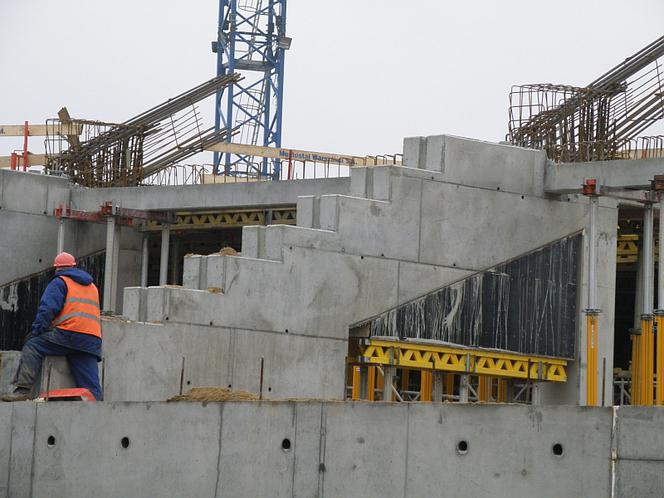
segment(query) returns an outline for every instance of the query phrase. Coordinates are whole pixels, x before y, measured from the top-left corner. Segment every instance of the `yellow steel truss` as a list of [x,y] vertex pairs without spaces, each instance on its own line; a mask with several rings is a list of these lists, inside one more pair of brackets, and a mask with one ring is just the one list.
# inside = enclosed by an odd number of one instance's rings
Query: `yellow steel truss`
[[[266,225],[268,220],[272,224],[281,224],[296,225],[296,210],[294,206],[269,209],[250,209],[226,211],[184,212],[176,213],[175,220],[170,226],[172,230],[185,230],[219,228],[231,228],[254,225]],[[147,225],[147,230],[158,230],[162,229],[160,221],[150,220]],[[271,214],[271,220],[268,219]]]
[[[617,264],[626,264],[635,263],[638,261],[639,251],[638,247],[639,235],[637,234],[626,234],[624,235],[619,235],[617,242]],[[654,247],[656,260],[658,253],[658,246],[656,238]]]
[[349,358],[350,363],[358,363],[397,366],[395,367],[492,376],[505,378],[560,382],[565,382],[567,378],[566,372],[567,360],[542,356],[524,355],[480,349],[470,349],[419,343],[380,339],[359,339],[359,355],[355,358]]

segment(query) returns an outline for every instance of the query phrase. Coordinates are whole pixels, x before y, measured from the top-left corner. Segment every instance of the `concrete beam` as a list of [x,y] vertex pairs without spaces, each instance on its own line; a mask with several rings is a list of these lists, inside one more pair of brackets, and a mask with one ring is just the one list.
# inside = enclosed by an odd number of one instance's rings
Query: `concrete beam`
[[620,160],[554,164],[549,162],[545,169],[545,192],[552,194],[562,194],[577,193],[581,191],[581,186],[586,178],[596,178],[603,189],[649,189],[651,183],[656,175],[664,174],[664,159],[643,159],[641,160]]

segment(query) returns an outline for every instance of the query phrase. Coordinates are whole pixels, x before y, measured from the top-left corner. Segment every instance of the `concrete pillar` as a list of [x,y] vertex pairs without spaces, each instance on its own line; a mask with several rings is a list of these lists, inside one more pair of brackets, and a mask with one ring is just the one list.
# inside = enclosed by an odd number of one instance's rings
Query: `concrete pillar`
[[113,300],[112,296],[114,292],[113,285],[113,270],[115,240],[116,231],[115,229],[116,221],[114,217],[107,217],[106,243],[105,264],[105,269],[103,290],[104,294],[103,299],[103,311],[108,312],[113,312],[112,304]]
[[467,403],[469,398],[468,396],[469,392],[469,374],[460,374],[459,395],[459,402],[463,403]]
[[57,254],[59,254],[64,251],[64,246],[65,230],[64,221],[61,217],[59,220],[58,230],[57,249]]
[[149,237],[147,233],[144,233],[142,239],[142,250],[141,273],[141,287],[147,287],[148,283],[148,276],[149,254]]
[[160,269],[159,285],[162,286],[167,284],[168,270],[169,253],[170,235],[170,225],[164,224],[162,228],[161,239],[161,246]]
[[111,312],[117,312],[117,304],[119,288],[118,287],[119,262],[120,242],[120,236],[121,228],[116,221],[114,228],[113,253],[112,258],[113,256],[112,284],[111,307]]
[[384,376],[383,393],[382,397],[383,401],[392,401],[393,387],[394,379],[396,368],[392,366],[384,366],[383,368]]
[[170,254],[171,254],[169,266],[170,274],[169,282],[172,284],[179,284],[178,271],[178,263],[181,257],[180,256],[181,243],[179,237],[173,237]]
[[433,383],[432,390],[432,402],[443,402],[443,373],[439,371],[434,371],[433,374],[432,385]]

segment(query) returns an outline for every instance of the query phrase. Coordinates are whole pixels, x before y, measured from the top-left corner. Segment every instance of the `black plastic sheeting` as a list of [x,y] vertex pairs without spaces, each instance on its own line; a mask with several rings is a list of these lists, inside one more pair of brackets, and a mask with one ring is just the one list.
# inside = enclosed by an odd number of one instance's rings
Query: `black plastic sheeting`
[[[20,350],[31,327],[43,292],[54,275],[54,269],[49,269],[44,271],[10,283],[0,287],[0,350]],[[102,286],[105,262],[105,250],[76,260],[78,267],[90,273],[99,289],[101,300],[103,292]]]
[[525,255],[469,277],[391,310],[370,321],[370,335],[434,340],[467,346],[500,349],[520,353],[567,358],[573,358],[575,354],[579,257],[582,245],[579,234],[559,240]]

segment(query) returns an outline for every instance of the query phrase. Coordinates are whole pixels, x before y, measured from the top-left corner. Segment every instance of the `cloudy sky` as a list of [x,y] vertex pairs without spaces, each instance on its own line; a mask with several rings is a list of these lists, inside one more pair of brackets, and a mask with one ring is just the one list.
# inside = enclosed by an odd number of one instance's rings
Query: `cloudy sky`
[[[501,0],[452,1],[434,0],[288,0],[288,34],[294,39],[286,61],[283,145],[287,147],[358,154],[399,152],[403,137],[446,133],[495,141],[503,139],[507,130],[508,92],[512,84],[548,82],[585,85],[663,33],[664,4],[663,0]],[[215,60],[209,42],[216,37],[217,0],[172,1],[168,0],[0,0],[0,124],[42,123],[65,104],[74,117],[120,122],[214,76]],[[0,155],[7,155],[16,144],[10,139],[1,139]],[[39,139],[31,139],[31,150],[43,150]]]

